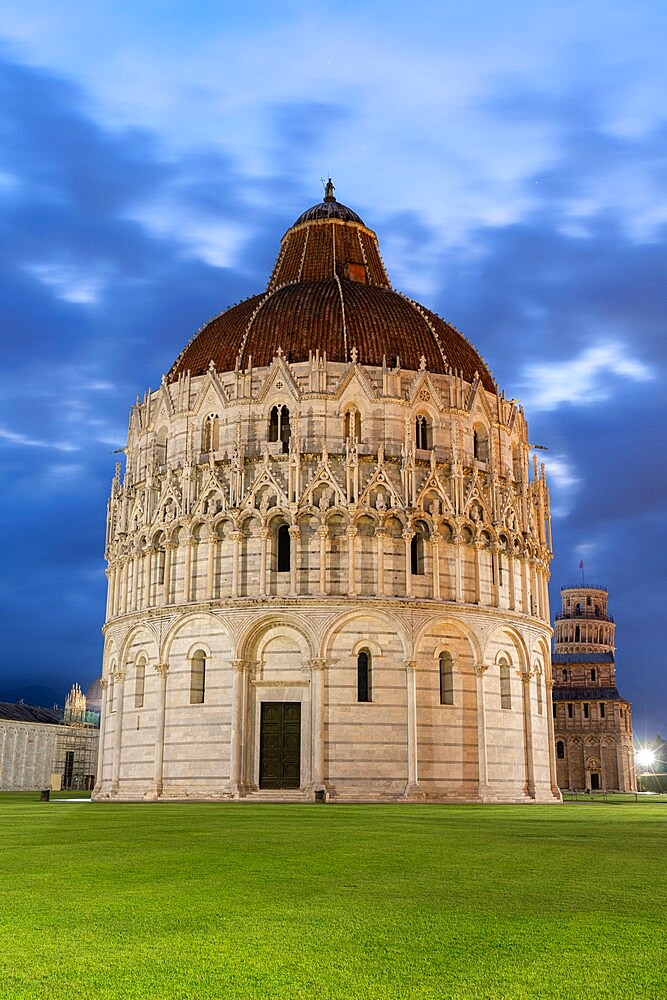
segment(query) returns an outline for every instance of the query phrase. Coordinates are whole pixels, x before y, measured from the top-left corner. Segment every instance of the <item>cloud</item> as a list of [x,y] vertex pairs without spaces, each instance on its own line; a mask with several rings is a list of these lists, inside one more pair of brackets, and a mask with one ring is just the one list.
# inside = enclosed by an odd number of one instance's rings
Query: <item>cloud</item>
[[531,410],[553,410],[564,404],[590,406],[609,399],[615,390],[615,382],[611,375],[637,382],[651,381],[655,376],[645,364],[627,356],[626,350],[619,344],[612,343],[588,348],[574,358],[548,363],[535,362],[527,366],[522,380],[528,391],[523,394]]

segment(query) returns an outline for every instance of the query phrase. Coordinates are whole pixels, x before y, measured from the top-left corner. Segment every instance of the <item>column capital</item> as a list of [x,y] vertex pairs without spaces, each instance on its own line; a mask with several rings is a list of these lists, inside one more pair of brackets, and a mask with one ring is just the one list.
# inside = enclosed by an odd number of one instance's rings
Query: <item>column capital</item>
[[159,663],[155,665],[155,670],[157,674],[161,677],[166,677],[169,671],[169,663]]
[[329,533],[327,525],[321,525],[318,529],[318,535],[322,538],[327,539]]
[[115,681],[122,683],[124,680],[126,675],[126,671],[122,669],[116,669],[111,675]]
[[489,669],[489,665],[482,662],[474,662],[473,665],[473,670],[476,676],[482,676]]
[[109,683],[108,679],[104,678],[101,681],[101,686],[104,690],[108,689],[109,685]]
[[235,672],[242,673],[246,671],[250,673],[256,669],[258,665],[257,661],[245,659],[232,659],[230,662],[231,667]]
[[288,533],[290,537],[295,538],[300,538],[301,531],[298,525],[290,525],[288,528]]
[[519,672],[519,676],[520,676],[523,684],[528,684],[534,675],[533,671],[528,669]]
[[415,532],[411,530],[407,529],[402,532],[402,537],[405,542],[410,542],[414,536]]
[[241,542],[244,537],[243,531],[239,529],[236,529],[231,532],[231,537],[232,541],[237,542]]
[[407,672],[416,672],[418,668],[418,663],[416,659],[407,659],[404,661],[405,667]]
[[326,658],[313,658],[308,661],[308,664],[312,672],[319,671],[324,671],[326,667],[327,662]]

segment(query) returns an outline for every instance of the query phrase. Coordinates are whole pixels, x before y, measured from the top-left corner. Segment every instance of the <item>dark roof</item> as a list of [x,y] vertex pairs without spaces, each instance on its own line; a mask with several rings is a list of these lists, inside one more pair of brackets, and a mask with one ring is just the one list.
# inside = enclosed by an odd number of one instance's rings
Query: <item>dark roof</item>
[[570,701],[619,700],[626,701],[620,697],[617,687],[605,688],[585,688],[561,687],[554,684],[552,695],[554,701]]
[[362,219],[353,211],[346,206],[334,199],[325,199],[325,200],[311,207],[301,214],[294,223],[292,228],[307,222],[323,219],[328,219],[335,218],[344,221],[355,222],[364,226]]
[[0,702],[0,719],[15,721],[54,724],[60,724],[62,721],[62,714],[60,709],[48,709],[36,706],[32,706],[21,703],[12,703]]
[[592,663],[614,663],[614,654],[610,652],[594,653],[596,652],[581,652],[579,653],[552,653],[552,664],[569,663],[581,664]]
[[380,255],[376,236],[355,213],[331,198],[305,212],[285,235],[266,291],[233,306],[206,324],[180,355],[168,374],[169,382],[188,371],[195,376],[204,374],[212,361],[220,372],[270,365],[279,347],[289,362],[305,362],[316,348],[332,362],[352,362],[354,347],[359,364],[380,367],[384,362],[393,367],[397,356],[403,369],[419,371],[422,356],[430,372],[445,374],[454,371],[471,383],[477,373],[484,388],[493,393],[498,391],[486,364],[466,338],[438,315],[392,289]]

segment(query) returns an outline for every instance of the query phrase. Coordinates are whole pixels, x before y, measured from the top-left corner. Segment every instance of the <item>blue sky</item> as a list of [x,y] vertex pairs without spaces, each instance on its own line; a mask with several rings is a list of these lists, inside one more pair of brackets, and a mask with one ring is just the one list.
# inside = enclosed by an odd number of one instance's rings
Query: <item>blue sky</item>
[[555,514],[552,613],[559,609],[558,587],[577,580],[582,558],[589,582],[607,585],[616,620],[618,685],[634,706],[635,729],[640,738],[667,731],[667,672],[665,668],[665,329],[667,314],[667,59],[667,6],[660,0],[631,3],[449,3],[250,2],[244,5],[136,0],[133,4],[27,1],[0,9],[0,327],[5,354],[0,386],[1,519],[3,554],[0,698],[48,692],[60,700],[74,679],[85,686],[99,673],[105,590],[103,551],[106,496],[132,401],[159,380],[202,321],[265,285],[282,233],[302,210],[321,198],[320,178],[332,174],[339,197],[377,231],[393,285],[420,300],[461,329],[485,356],[502,388],[526,406],[532,441],[544,445]]

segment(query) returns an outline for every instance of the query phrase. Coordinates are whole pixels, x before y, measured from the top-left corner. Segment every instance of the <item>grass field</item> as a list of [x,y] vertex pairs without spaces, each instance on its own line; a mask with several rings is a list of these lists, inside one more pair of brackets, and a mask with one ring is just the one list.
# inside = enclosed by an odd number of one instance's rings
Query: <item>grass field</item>
[[290,806],[227,804],[92,805],[87,801],[39,803],[36,796],[0,796],[2,903],[0,910],[0,998],[164,998],[168,1000],[215,998],[486,998],[665,998],[667,992],[667,804],[573,804],[560,807]]

